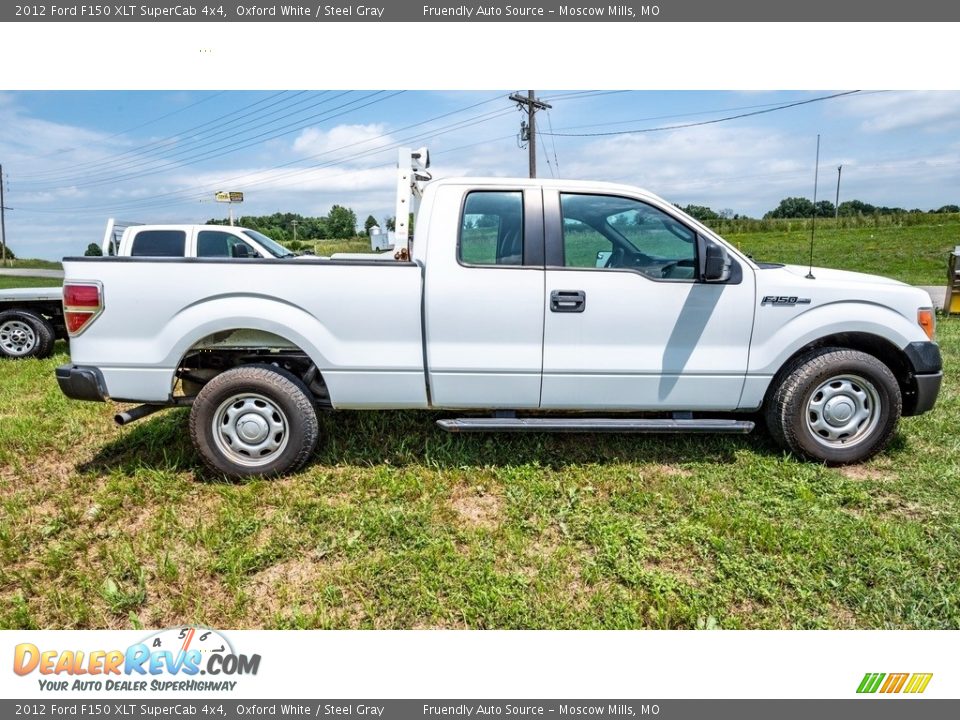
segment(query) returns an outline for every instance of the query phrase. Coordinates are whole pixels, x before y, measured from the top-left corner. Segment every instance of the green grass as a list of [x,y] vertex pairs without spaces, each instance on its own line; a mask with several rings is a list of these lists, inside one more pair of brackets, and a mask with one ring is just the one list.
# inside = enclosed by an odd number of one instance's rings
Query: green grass
[[226,482],[203,471],[186,437],[186,411],[166,411],[123,429],[113,427],[111,405],[66,401],[53,382],[53,368],[68,360],[63,344],[49,361],[0,362],[0,628],[127,628],[193,622],[217,627],[402,628],[957,628],[960,617],[960,318],[939,323],[947,373],[940,402],[933,413],[904,420],[890,449],[865,465],[835,470],[784,456],[761,431],[744,437],[453,436],[437,430],[432,412],[338,412],[322,416],[323,441],[312,463],[298,475],[274,481]]
[[[831,220],[818,220],[814,250],[814,265],[883,275],[916,285],[942,285],[946,282],[947,256],[960,242],[960,217],[931,215],[897,223],[891,217],[879,218],[876,225],[865,224],[861,226],[839,227]],[[770,221],[768,230],[734,231],[739,227],[735,221],[728,230],[719,224],[716,229],[726,239],[758,261],[771,261],[805,265],[809,262],[810,221]],[[911,224],[923,219],[926,224]]]
[[334,253],[346,252],[353,253],[370,253],[372,251],[369,239],[365,238],[357,238],[348,240],[321,240],[308,243],[318,256],[327,256]]
[[0,275],[0,289],[17,288],[61,287],[63,283],[63,278],[53,278],[10,276]]
[[29,258],[12,260],[11,262],[8,259],[6,267],[10,268],[27,269],[53,269],[58,270],[62,269],[62,263],[58,261],[53,261]]

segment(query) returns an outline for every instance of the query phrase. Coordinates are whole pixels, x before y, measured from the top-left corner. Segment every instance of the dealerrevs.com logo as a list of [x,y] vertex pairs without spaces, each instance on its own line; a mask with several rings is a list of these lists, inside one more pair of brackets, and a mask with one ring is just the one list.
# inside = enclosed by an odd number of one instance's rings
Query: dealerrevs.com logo
[[39,689],[46,691],[231,691],[236,688],[238,676],[257,675],[262,656],[237,653],[230,642],[221,632],[201,627],[179,627],[158,632],[122,650],[42,649],[31,643],[22,643],[15,646],[13,669],[18,676],[38,675]]

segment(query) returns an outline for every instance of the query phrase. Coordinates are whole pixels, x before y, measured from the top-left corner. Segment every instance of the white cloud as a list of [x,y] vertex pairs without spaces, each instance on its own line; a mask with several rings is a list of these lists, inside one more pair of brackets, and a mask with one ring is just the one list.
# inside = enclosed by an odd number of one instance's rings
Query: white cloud
[[844,114],[861,119],[860,127],[863,131],[877,133],[910,128],[922,128],[928,132],[942,131],[956,129],[960,121],[960,93],[933,91],[895,91],[856,95],[840,106]]
[[386,126],[382,124],[350,124],[336,126],[328,130],[316,127],[307,128],[300,132],[294,141],[292,148],[295,154],[301,157],[325,154],[342,153],[344,148],[357,153],[392,144],[394,140],[386,131]]

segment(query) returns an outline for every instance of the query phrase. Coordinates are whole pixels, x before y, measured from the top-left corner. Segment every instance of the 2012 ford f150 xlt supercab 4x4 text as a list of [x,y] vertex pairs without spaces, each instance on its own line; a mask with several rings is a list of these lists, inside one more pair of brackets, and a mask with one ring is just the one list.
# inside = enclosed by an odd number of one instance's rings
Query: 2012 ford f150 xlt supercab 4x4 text
[[189,433],[207,465],[229,476],[274,475],[296,469],[308,459],[318,441],[318,408],[424,408],[497,412],[438,420],[442,428],[453,431],[749,432],[759,411],[777,442],[802,457],[835,464],[859,462],[885,447],[902,415],[919,415],[934,406],[942,376],[931,301],[926,292],[890,279],[832,270],[756,263],[670,203],[634,187],[592,182],[495,178],[438,180],[425,184],[426,151],[401,153],[397,219],[406,219],[411,192],[420,201],[415,242],[408,243],[406,224],[398,221],[395,255],[337,256],[292,262],[270,259],[112,257],[65,259],[64,309],[71,332],[72,363],[56,370],[62,391],[74,399],[147,403],[117,416],[122,424],[166,406],[191,405]]

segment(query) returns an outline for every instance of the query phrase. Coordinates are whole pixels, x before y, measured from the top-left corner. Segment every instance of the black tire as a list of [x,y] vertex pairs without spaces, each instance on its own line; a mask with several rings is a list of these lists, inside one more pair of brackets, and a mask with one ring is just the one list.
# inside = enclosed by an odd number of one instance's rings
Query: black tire
[[294,471],[304,465],[315,449],[319,433],[316,410],[309,390],[297,377],[285,370],[269,365],[248,365],[225,371],[206,383],[195,399],[191,409],[189,425],[192,442],[206,465],[216,472],[235,478],[258,476],[274,477]]
[[781,446],[801,457],[833,465],[839,465],[862,462],[879,452],[890,442],[901,414],[902,398],[898,382],[888,367],[874,356],[858,351],[835,348],[825,348],[801,357],[778,375],[778,385],[767,402],[765,417],[770,434]]
[[0,313],[0,356],[11,359],[35,358],[40,359],[49,357],[53,352],[56,335],[53,327],[42,315],[30,310],[9,310]]

